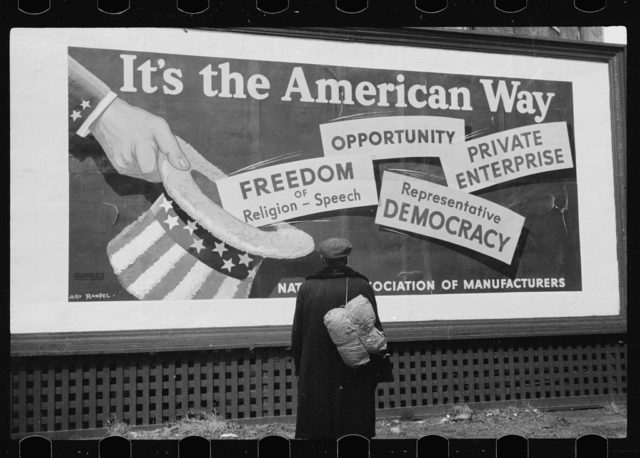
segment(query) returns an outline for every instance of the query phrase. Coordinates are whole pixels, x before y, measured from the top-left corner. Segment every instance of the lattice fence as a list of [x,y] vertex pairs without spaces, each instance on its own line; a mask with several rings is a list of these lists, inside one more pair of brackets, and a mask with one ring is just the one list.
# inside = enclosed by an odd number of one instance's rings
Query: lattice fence
[[[253,351],[246,349],[173,353],[15,358],[12,367],[12,432],[16,434],[106,427],[109,419],[117,418],[133,425],[158,424],[194,412],[214,409],[227,419],[290,417],[296,412],[296,381],[288,351],[283,348],[258,348]],[[379,410],[413,408],[418,411],[440,406],[526,400],[566,403],[568,399],[602,399],[626,394],[626,348],[616,335],[442,342],[391,343],[395,382],[378,385],[378,406]]]

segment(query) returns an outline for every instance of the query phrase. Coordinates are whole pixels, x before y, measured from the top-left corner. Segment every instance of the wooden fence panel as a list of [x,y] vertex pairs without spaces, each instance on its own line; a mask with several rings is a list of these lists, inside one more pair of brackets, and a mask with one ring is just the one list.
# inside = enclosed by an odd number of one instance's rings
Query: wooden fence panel
[[[152,425],[173,420],[193,412],[213,412],[226,419],[289,418],[297,412],[297,381],[289,351],[284,348],[243,349],[146,354],[22,357],[13,359],[11,379],[11,425],[13,434],[20,434],[106,427],[110,420],[117,419],[133,425]],[[547,405],[574,405],[578,403],[606,402],[626,394],[626,347],[619,336],[598,335],[523,339],[410,342],[396,342],[389,345],[395,376],[394,382],[379,384],[377,391],[377,407],[380,412],[412,414],[459,404],[489,406],[493,403],[516,402],[543,402]]]

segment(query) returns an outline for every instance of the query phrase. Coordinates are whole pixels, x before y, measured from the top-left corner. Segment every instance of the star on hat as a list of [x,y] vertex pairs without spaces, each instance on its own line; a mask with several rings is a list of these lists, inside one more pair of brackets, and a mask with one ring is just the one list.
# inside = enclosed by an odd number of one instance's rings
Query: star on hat
[[174,228],[172,227],[179,225],[178,220],[179,219],[178,216],[168,216],[166,220],[164,220],[165,224],[167,224],[168,225],[170,230]]
[[203,240],[198,238],[196,241],[194,241],[190,248],[193,248],[199,253],[201,249],[204,249]]
[[221,256],[227,249],[225,248],[225,244],[222,242],[214,242],[215,248],[214,248],[211,250],[217,253]]
[[230,272],[233,267],[235,267],[235,264],[233,263],[231,258],[227,259],[223,259],[224,262],[222,268]]
[[186,230],[192,235],[197,228],[197,224],[194,220],[190,220],[185,226],[182,227]]
[[172,203],[164,197],[164,194],[162,197],[162,202],[158,205],[163,208],[165,212],[167,212],[173,208]]
[[248,267],[252,261],[252,258],[246,253],[244,253],[239,255],[239,263],[242,264],[243,264]]

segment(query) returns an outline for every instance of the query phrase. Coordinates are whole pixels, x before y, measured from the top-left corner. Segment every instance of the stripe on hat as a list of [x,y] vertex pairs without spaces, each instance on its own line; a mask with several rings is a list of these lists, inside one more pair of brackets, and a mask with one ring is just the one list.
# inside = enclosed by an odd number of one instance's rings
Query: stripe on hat
[[[168,195],[161,195],[138,219],[123,229],[106,247],[113,268],[122,286],[130,293],[139,299],[152,300],[202,299],[248,297],[258,267],[262,260],[259,256],[250,255],[223,243],[198,225],[189,233],[186,226],[192,219],[177,206]],[[178,216],[179,227],[169,226],[167,220],[173,214]],[[233,267],[222,269],[225,260],[233,262]],[[197,250],[193,244],[200,239],[204,245]],[[221,243],[225,253],[216,252]],[[165,201],[171,204],[171,209],[164,208]],[[241,261],[248,255],[248,265]]]
[[127,226],[112,240],[108,243],[107,250],[108,254],[111,255],[121,249],[128,243],[139,235],[143,230],[147,228],[149,224],[157,221],[149,211],[145,211],[137,220]]
[[250,289],[254,279],[259,263],[255,267],[255,268],[250,271],[248,276],[239,286],[233,298],[247,298],[250,293]]
[[242,280],[238,280],[232,277],[226,277],[220,286],[213,299],[218,299],[225,298],[223,299],[233,298],[238,289],[239,285],[244,281]]
[[138,278],[141,275],[165,253],[172,247],[176,246],[173,240],[168,235],[164,235],[152,246],[140,256],[127,268],[119,275],[119,279],[122,286],[128,289]]
[[196,262],[178,285],[163,298],[167,300],[188,299],[194,298],[194,296],[203,285],[209,274],[212,270],[210,267],[203,263],[198,261],[193,258]]
[[163,280],[156,285],[144,298],[146,300],[157,300],[164,299],[171,291],[177,287],[187,274],[198,261],[192,256],[186,255],[179,259]]
[[132,264],[161,238],[166,233],[161,226],[154,218],[143,230],[121,248],[113,253],[111,257],[111,262],[116,275],[120,274]]
[[198,290],[193,298],[196,299],[212,299],[215,295],[223,281],[227,276],[215,270],[211,270],[204,283],[200,289]]
[[128,291],[135,296],[139,298],[144,298],[153,288],[156,285],[165,278],[178,261],[183,256],[187,255],[182,247],[178,245],[174,245],[168,250],[162,256],[145,271],[129,286]]

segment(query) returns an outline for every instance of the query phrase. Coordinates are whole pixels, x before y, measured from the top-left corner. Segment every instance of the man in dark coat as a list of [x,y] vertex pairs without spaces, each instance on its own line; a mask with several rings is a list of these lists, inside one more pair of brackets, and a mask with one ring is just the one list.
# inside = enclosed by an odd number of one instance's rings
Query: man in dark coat
[[357,434],[370,438],[375,436],[376,371],[372,363],[356,368],[350,368],[342,360],[324,325],[323,316],[330,310],[345,304],[345,294],[348,301],[361,294],[370,301],[376,316],[375,326],[381,330],[374,293],[367,278],[346,265],[352,246],[347,239],[333,238],[324,241],[320,246],[320,251],[325,267],[318,272],[308,277],[298,291],[292,334],[292,351],[298,383],[298,397],[296,438],[312,439],[317,438],[338,438],[348,434]]

